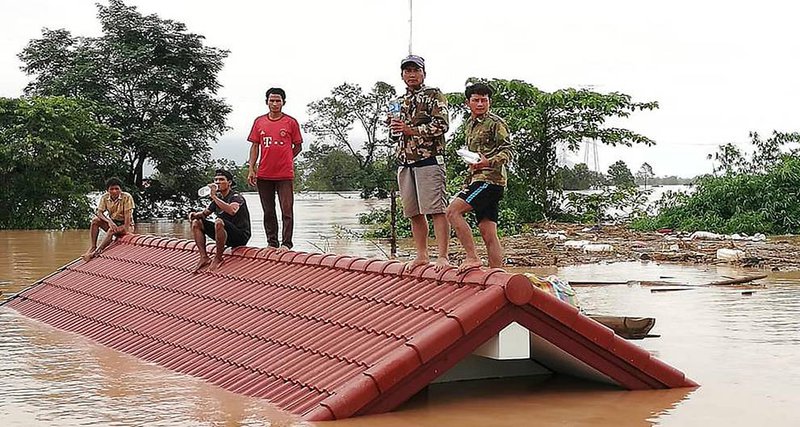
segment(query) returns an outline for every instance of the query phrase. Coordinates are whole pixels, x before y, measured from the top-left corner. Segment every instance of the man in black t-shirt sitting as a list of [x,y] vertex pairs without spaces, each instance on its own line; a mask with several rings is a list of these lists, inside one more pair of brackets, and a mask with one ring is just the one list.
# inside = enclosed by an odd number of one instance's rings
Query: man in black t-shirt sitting
[[[231,173],[223,169],[215,170],[214,184],[209,184],[211,191],[211,202],[207,208],[201,212],[193,212],[188,216],[191,223],[193,237],[200,254],[194,272],[198,271],[210,264],[209,271],[216,271],[223,262],[222,255],[225,246],[233,247],[246,245],[251,236],[250,215],[244,197],[231,189],[233,178]],[[216,243],[216,249],[213,261],[209,258],[206,248],[206,235],[214,239]],[[206,218],[213,213],[217,215],[213,222]]]

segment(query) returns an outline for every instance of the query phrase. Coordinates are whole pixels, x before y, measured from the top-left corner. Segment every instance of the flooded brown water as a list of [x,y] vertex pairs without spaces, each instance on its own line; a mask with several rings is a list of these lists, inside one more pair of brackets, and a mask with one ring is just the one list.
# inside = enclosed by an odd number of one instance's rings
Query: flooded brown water
[[[570,426],[792,426],[800,424],[800,273],[774,273],[750,297],[733,287],[699,287],[685,291],[652,293],[650,288],[622,285],[577,288],[581,302],[589,313],[657,317],[653,332],[662,336],[635,342],[702,384],[698,389],[631,392],[563,377],[489,380],[433,385],[393,413],[318,424],[322,426]],[[307,425],[301,421],[277,410],[264,401],[238,396],[198,379],[173,372],[27,318],[7,308],[0,308],[0,426],[132,426],[149,425],[180,426]],[[81,254],[89,244],[87,230],[67,231],[0,231],[0,290],[5,296],[18,291]],[[383,252],[370,242],[336,238],[335,227],[358,230],[356,213],[368,209],[368,202],[333,195],[319,194],[297,198],[295,249],[309,251],[321,249],[370,257],[383,257]],[[556,274],[568,280],[622,281],[631,280],[667,280],[681,283],[700,284],[750,272],[728,268],[629,263],[567,267],[559,270],[538,270],[539,274]],[[137,224],[137,232],[187,238],[186,223]],[[256,199],[247,196],[253,206],[254,246],[266,245]]]

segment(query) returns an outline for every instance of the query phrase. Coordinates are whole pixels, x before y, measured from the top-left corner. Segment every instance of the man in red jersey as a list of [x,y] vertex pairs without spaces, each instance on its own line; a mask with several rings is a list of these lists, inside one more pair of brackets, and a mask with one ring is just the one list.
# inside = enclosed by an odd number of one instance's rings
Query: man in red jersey
[[[252,144],[250,148],[248,182],[257,187],[264,215],[264,226],[269,246],[283,252],[292,248],[293,222],[293,199],[294,159],[301,151],[302,137],[297,120],[282,112],[286,96],[285,91],[280,88],[270,88],[266,93],[266,102],[270,112],[255,119],[248,140]],[[278,225],[275,207],[275,196],[277,192],[282,215],[282,237],[279,248]]]

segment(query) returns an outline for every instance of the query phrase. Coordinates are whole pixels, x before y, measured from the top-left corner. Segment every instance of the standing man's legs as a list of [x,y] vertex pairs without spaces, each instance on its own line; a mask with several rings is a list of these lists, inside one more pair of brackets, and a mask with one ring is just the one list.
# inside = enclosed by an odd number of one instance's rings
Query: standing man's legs
[[425,265],[430,262],[428,252],[427,240],[428,238],[428,224],[426,216],[421,214],[410,217],[413,241],[414,241],[416,252],[416,258],[405,266],[406,271],[410,271],[420,265]]
[[497,223],[489,219],[483,219],[478,223],[482,238],[487,248],[488,260],[488,264],[490,268],[498,268],[502,267],[502,262],[503,258],[502,247],[499,240],[497,232]]
[[437,272],[449,264],[448,258],[449,242],[449,224],[445,215],[446,204],[445,195],[445,171],[443,165],[433,165],[420,167],[401,167],[398,171],[398,183],[404,208],[404,215],[410,218],[412,227],[412,234],[417,254],[414,260],[406,266],[406,271],[411,271],[417,266],[430,263],[427,244],[428,232],[428,224],[426,214],[431,215],[438,249],[438,256],[435,268]]
[[276,181],[257,179],[257,187],[263,211],[263,219],[268,245],[276,249],[279,245],[277,231],[278,233],[278,225],[275,205]]
[[282,237],[281,250],[288,250],[292,248],[293,244],[292,240],[293,236],[293,180],[275,181],[280,206],[282,214]]
[[435,271],[439,271],[446,266],[449,266],[448,256],[450,233],[450,228],[445,214],[447,206],[446,187],[446,171],[444,165],[437,164],[415,168],[415,179],[420,212],[431,216],[438,252],[438,256],[435,265]]
[[435,265],[435,271],[439,271],[446,266],[450,266],[448,258],[450,233],[450,227],[445,213],[439,213],[437,214],[433,214],[432,217],[435,238],[437,243],[438,255]]
[[[472,268],[479,267],[483,264],[477,254],[474,240],[472,235],[472,231],[469,226],[464,217],[466,213],[472,210],[472,207],[461,198],[456,197],[447,208],[447,217],[464,249],[466,254],[464,261],[459,267],[459,272],[463,272]],[[483,227],[481,231],[483,234]]]
[[464,214],[474,210],[483,241],[486,245],[490,268],[498,268],[502,266],[502,250],[497,233],[497,222],[499,214],[499,203],[503,196],[504,188],[494,184],[483,182],[473,182],[470,186],[462,191],[453,200],[447,210],[447,214],[466,253],[465,261],[458,267],[460,272],[483,265],[477,254],[471,230],[464,218]]
[[416,251],[416,255],[413,261],[406,264],[405,269],[407,272],[412,270],[419,265],[425,265],[429,263],[427,243],[428,233],[428,224],[426,216],[420,213],[419,202],[417,192],[415,174],[415,168],[404,166],[400,166],[397,173],[398,187],[400,194],[403,207],[403,215],[410,219],[412,235]]

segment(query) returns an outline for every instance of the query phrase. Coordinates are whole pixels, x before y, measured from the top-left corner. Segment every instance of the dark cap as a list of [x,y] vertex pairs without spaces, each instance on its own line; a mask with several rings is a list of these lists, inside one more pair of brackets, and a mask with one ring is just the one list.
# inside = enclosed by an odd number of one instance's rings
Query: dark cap
[[409,64],[413,64],[420,68],[424,70],[425,68],[424,58],[416,55],[409,55],[402,60],[400,68],[403,69]]
[[223,176],[229,181],[233,182],[233,175],[228,171],[224,169],[217,169],[214,176]]

